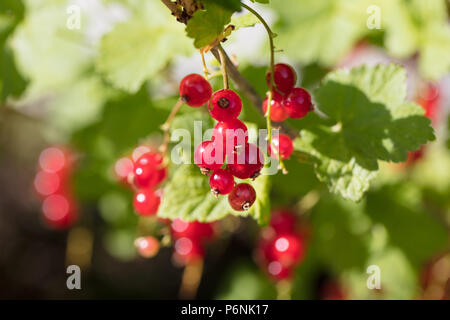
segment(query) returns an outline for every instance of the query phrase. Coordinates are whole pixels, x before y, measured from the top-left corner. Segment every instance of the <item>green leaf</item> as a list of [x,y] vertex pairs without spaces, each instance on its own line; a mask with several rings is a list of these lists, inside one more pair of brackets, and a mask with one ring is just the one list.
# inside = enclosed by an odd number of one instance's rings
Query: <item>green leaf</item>
[[406,73],[401,67],[394,65],[380,65],[371,68],[365,66],[349,70],[339,70],[329,74],[315,94],[318,109],[325,114],[333,125],[320,125],[302,130],[299,138],[295,142],[296,149],[312,156],[315,160],[316,174],[320,180],[326,182],[333,193],[339,193],[345,198],[356,201],[360,200],[364,192],[368,190],[370,181],[376,176],[379,160],[398,162],[405,161],[409,151],[417,150],[423,144],[435,138],[429,120],[423,116],[423,108],[413,103],[406,103]]
[[256,2],[259,3],[267,4],[271,1],[269,0],[249,0],[254,3]]
[[269,187],[269,176],[262,175],[253,182],[251,182],[257,194],[257,199],[251,208],[248,212],[242,212],[234,211],[229,205],[227,196],[221,196],[217,199],[212,194],[209,187],[208,178],[201,174],[197,166],[184,164],[177,169],[164,189],[164,194],[162,202],[158,212],[159,217],[172,219],[179,218],[188,221],[194,221],[209,222],[221,219],[230,214],[241,216],[250,216],[257,220],[261,225],[267,223],[270,218]]
[[233,12],[217,5],[212,3],[205,5],[205,10],[200,10],[194,13],[193,17],[189,21],[186,28],[187,35],[194,39],[194,46],[197,48],[202,48],[210,44],[221,35],[226,25],[230,23],[231,17]]
[[241,1],[239,0],[202,0],[203,3],[208,5],[208,4],[212,3],[222,7],[225,9],[233,11],[240,11],[241,9]]
[[254,15],[252,13],[248,13],[246,14],[237,16],[233,16],[231,19],[231,25],[235,26],[235,30],[237,30],[240,28],[248,27],[252,27],[259,23],[260,23],[259,19]]
[[175,55],[189,52],[184,35],[180,31],[177,24],[170,24],[162,26],[153,26],[144,22],[131,22],[123,23],[116,26],[113,31],[106,35],[102,40],[100,48],[100,54],[96,64],[97,70],[104,74],[109,81],[116,87],[132,93],[137,92],[146,79],[148,79],[163,69],[171,60]]

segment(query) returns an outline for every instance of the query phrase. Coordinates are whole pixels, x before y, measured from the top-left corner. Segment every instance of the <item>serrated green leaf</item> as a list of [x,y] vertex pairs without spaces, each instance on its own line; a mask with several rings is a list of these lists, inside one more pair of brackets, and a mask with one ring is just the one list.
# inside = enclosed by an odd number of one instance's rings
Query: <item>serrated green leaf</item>
[[219,6],[211,3],[205,6],[205,10],[200,10],[194,13],[193,17],[189,21],[186,28],[187,35],[194,39],[194,46],[197,48],[202,48],[210,44],[221,35],[226,25],[230,23],[232,11]]
[[321,86],[314,94],[319,109],[334,123],[330,126],[324,124],[302,130],[299,138],[295,142],[296,149],[310,154],[316,159],[315,167],[318,178],[326,182],[333,193],[339,193],[345,198],[358,201],[369,187],[370,181],[375,177],[379,160],[398,162],[406,160],[408,152],[417,149],[426,142],[435,139],[429,120],[423,116],[423,109],[416,104],[404,102],[406,95],[406,73],[401,67],[394,65],[380,65],[371,68],[365,66],[349,70],[338,70],[328,75]]
[[254,15],[252,13],[248,13],[246,14],[237,16],[233,16],[231,19],[231,25],[235,26],[235,30],[246,27],[252,27],[259,23],[260,23],[259,19]]
[[267,223],[270,218],[269,187],[268,176],[262,176],[257,178],[252,184],[257,194],[257,199],[251,208],[248,212],[242,212],[234,211],[229,205],[227,196],[220,196],[218,199],[213,196],[208,182],[208,178],[202,175],[197,166],[185,164],[179,167],[175,172],[173,176],[164,189],[163,200],[158,212],[159,217],[172,219],[179,218],[186,221],[194,221],[209,222],[221,219],[230,214],[241,216],[250,216],[257,220],[261,225]]

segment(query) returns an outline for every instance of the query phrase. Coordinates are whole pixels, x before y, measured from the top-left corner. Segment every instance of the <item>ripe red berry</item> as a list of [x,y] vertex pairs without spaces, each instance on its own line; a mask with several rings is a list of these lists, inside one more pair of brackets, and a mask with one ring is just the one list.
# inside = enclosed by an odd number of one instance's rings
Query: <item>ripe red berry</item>
[[246,126],[243,122],[238,119],[234,119],[224,122],[218,122],[214,128],[212,136],[214,141],[216,145],[220,147],[224,154],[230,155],[235,151],[235,147],[245,145],[248,141],[248,130]]
[[129,174],[133,172],[134,170],[134,165],[132,160],[128,157],[123,157],[119,159],[115,163],[114,167],[114,171],[119,180],[123,182],[127,182]]
[[249,184],[245,183],[240,184],[236,185],[228,196],[228,200],[230,205],[234,210],[239,211],[246,211],[252,206],[256,199],[256,193],[253,187]]
[[34,186],[38,194],[42,196],[48,196],[55,193],[60,190],[62,186],[60,177],[57,173],[53,173],[44,171],[39,171],[36,175],[34,181]]
[[212,170],[217,170],[222,166],[225,161],[225,153],[221,151],[220,146],[218,148],[213,141],[207,140],[198,145],[194,153],[194,163],[201,168]]
[[216,91],[213,95],[209,105],[209,111],[211,115],[215,120],[220,121],[229,121],[238,117],[241,112],[242,108],[242,102],[240,98],[234,91],[227,89],[221,89],[223,90]]
[[229,157],[227,165],[229,170],[231,174],[240,179],[256,178],[259,174],[264,165],[264,155],[258,147],[255,144],[249,143],[239,148],[238,148],[237,152],[233,153],[231,157]]
[[133,205],[134,209],[138,214],[146,216],[151,215],[155,215],[157,212],[161,201],[161,197],[157,192],[150,188],[146,189],[143,189],[137,192],[134,197]]
[[150,258],[155,256],[159,251],[160,247],[160,243],[155,237],[151,236],[146,236],[144,237],[140,237],[135,240],[135,245],[140,255],[145,258]]
[[198,74],[190,74],[183,78],[180,84],[179,91],[180,97],[184,100],[187,105],[194,107],[198,107],[203,105],[208,102],[210,98],[212,93],[212,89],[210,84],[205,78]]
[[177,262],[181,264],[186,264],[194,262],[203,259],[205,254],[204,249],[202,245],[199,241],[191,239],[186,237],[183,237],[176,240],[174,247],[175,251],[174,252],[174,257]]
[[66,152],[60,148],[54,147],[45,148],[41,153],[39,157],[39,164],[42,170],[48,172],[55,173],[60,171],[68,166],[69,159],[68,158],[67,152]]
[[75,221],[77,217],[77,213],[74,201],[67,195],[62,193],[60,194],[54,194],[49,196],[43,201],[42,206],[43,217],[49,226],[58,229],[64,229],[70,227]]
[[294,88],[286,97],[283,102],[284,107],[291,118],[296,119],[304,117],[308,112],[312,110],[311,97],[309,93],[305,89],[301,88]]
[[290,267],[294,266],[300,262],[304,255],[305,248],[304,247],[304,243],[301,237],[295,234],[291,233],[277,235],[271,242],[266,252],[266,257],[267,261],[279,261],[283,266]]
[[278,158],[279,154],[283,160],[289,159],[293,151],[294,147],[293,148],[293,143],[290,137],[284,134],[280,134],[278,135],[273,137],[272,140],[272,146],[270,144],[268,147],[268,154],[271,155],[272,153],[272,147],[276,148],[273,157]]
[[274,230],[277,234],[288,233],[289,233],[293,232],[295,227],[296,221],[295,215],[292,211],[280,209],[273,212],[272,215],[270,222],[270,225]]
[[161,167],[163,159],[161,155],[157,153],[152,152],[148,152],[141,156],[136,162],[134,166],[134,179],[135,185],[139,188],[147,188],[156,186],[159,183],[166,177],[167,173],[165,167]]
[[233,175],[227,170],[219,169],[213,172],[209,178],[209,184],[213,193],[213,194],[217,196],[219,194],[224,195],[230,193],[234,186],[234,179]]
[[292,276],[292,269],[283,265],[278,261],[272,261],[267,264],[267,272],[274,281],[278,281],[291,278]]
[[196,241],[205,241],[211,239],[214,235],[214,231],[213,227],[211,223],[202,223],[195,221],[191,222],[187,222],[180,219],[174,219],[171,224],[171,228],[172,234],[175,239],[183,238],[183,237],[195,240]]
[[[289,116],[282,103],[283,99],[282,95],[274,91],[271,103],[270,117],[272,121],[279,122],[286,120]],[[263,110],[265,114],[267,112],[268,102],[268,98],[266,97],[263,102]]]
[[[283,94],[288,94],[292,89],[295,85],[297,80],[296,78],[296,74],[293,68],[287,64],[279,63],[274,66],[274,81],[276,90]],[[266,76],[266,80],[269,87],[271,74],[269,71]]]

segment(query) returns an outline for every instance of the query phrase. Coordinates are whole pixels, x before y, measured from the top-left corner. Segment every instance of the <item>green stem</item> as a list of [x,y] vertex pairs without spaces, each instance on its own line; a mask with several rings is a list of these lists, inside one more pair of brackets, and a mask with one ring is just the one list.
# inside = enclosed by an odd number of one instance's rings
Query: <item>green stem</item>
[[224,89],[228,89],[229,87],[227,71],[226,64],[225,54],[223,49],[221,45],[219,43],[217,46],[218,48],[220,59],[222,75],[223,75],[223,83]]

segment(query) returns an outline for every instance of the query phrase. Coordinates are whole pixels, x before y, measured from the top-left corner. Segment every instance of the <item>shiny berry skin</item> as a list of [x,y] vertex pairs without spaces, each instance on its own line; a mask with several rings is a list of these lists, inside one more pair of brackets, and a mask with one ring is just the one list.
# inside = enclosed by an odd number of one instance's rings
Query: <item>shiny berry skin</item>
[[[286,64],[280,63],[274,66],[274,81],[276,90],[283,94],[289,94],[292,89],[295,85],[297,80],[296,73],[292,67]],[[269,71],[266,76],[266,80],[269,87],[270,81],[271,74]]]
[[215,120],[220,121],[229,121],[236,118],[240,115],[242,108],[242,102],[239,96],[232,90],[227,89],[223,89],[215,92],[212,96],[209,106],[209,111],[211,115]]
[[177,239],[174,245],[174,258],[178,263],[182,264],[186,264],[195,262],[204,259],[205,252],[202,243],[196,240],[185,237],[180,237],[182,238]]
[[248,131],[247,127],[243,122],[238,119],[234,119],[224,122],[218,122],[214,128],[212,136],[213,136],[213,141],[220,147],[224,154],[230,155],[235,151],[235,147],[239,145],[245,145],[248,141]]
[[180,96],[184,101],[187,105],[194,107],[199,107],[203,105],[208,102],[212,94],[212,90],[211,86],[207,80],[202,76],[198,74],[190,74],[183,78],[180,83],[179,92]]
[[134,197],[133,204],[134,210],[140,215],[147,216],[152,215],[156,215],[161,201],[161,198],[158,192],[157,192],[152,189],[148,188],[149,189],[142,189],[137,192]]
[[294,147],[293,148],[293,143],[290,137],[284,134],[280,134],[278,135],[273,137],[272,140],[272,145],[268,145],[268,154],[271,155],[272,153],[272,148],[274,147],[276,151],[273,155],[275,157],[273,158],[278,158],[279,154],[283,160],[285,160],[289,159],[293,151]]
[[151,236],[146,236],[144,237],[140,237],[135,240],[135,245],[140,255],[145,258],[150,258],[155,256],[159,251],[160,247],[160,243],[155,237]]
[[65,229],[69,227],[74,223],[77,218],[77,211],[75,206],[75,202],[66,194],[63,193],[59,194],[54,194],[49,196],[43,201],[42,206],[42,210],[43,216],[48,225],[53,228],[58,229]]
[[279,261],[283,266],[287,267],[291,267],[296,265],[303,259],[305,251],[303,239],[299,235],[292,233],[287,233],[283,234],[279,234],[272,240],[267,249],[265,253],[267,261]]
[[201,168],[212,170],[217,170],[222,166],[225,161],[225,153],[221,152],[220,148],[217,147],[213,141],[207,140],[199,144],[196,149],[194,153],[194,163]]
[[234,210],[239,211],[246,211],[252,206],[256,199],[256,193],[254,189],[250,184],[245,183],[241,183],[236,185],[228,196],[228,200],[230,205]]
[[132,160],[128,157],[123,157],[119,159],[115,163],[114,167],[114,171],[118,179],[123,182],[127,182],[128,181],[128,177],[134,170],[134,164]]
[[283,102],[283,104],[290,118],[297,119],[306,116],[308,112],[312,110],[311,96],[305,89],[301,88],[294,88],[286,97]]
[[[271,101],[271,104],[270,117],[272,121],[279,122],[285,121],[289,116],[289,115],[284,107],[282,103],[283,99],[282,95],[274,91],[273,93],[273,97]],[[265,114],[267,112],[268,102],[268,98],[266,97],[263,102],[263,110]]]
[[34,185],[35,189],[40,196],[48,196],[56,193],[61,190],[62,185],[60,177],[57,173],[46,172],[41,170],[36,175],[34,181]]
[[283,265],[278,261],[272,261],[267,264],[267,272],[271,278],[275,281],[278,281],[288,279],[292,277],[292,269]]
[[39,160],[39,164],[42,170],[47,172],[54,173],[59,172],[65,168],[69,165],[69,159],[68,155],[66,151],[60,148],[56,147],[50,147],[45,149],[40,153]]
[[227,166],[231,174],[240,179],[256,178],[259,174],[264,165],[264,155],[258,147],[255,144],[249,143],[248,144],[239,148],[232,156],[228,158]]
[[296,223],[295,213],[291,212],[292,211],[280,209],[273,212],[272,215],[270,222],[270,225],[274,230],[277,234],[286,233],[292,233],[294,230]]
[[161,166],[163,159],[161,155],[157,153],[152,152],[148,152],[141,156],[136,162],[134,166],[134,181],[135,185],[139,188],[147,188],[156,186],[159,183],[165,178],[167,169]]
[[191,222],[187,222],[180,219],[174,219],[171,224],[171,230],[172,234],[175,239],[183,238],[188,238],[197,241],[204,241],[212,239],[214,235],[214,231],[213,227],[211,223],[202,223],[195,221]]
[[213,172],[209,178],[209,184],[214,195],[219,195],[219,194],[223,195],[227,194],[231,192],[234,186],[234,179],[233,175],[227,170],[219,169]]

